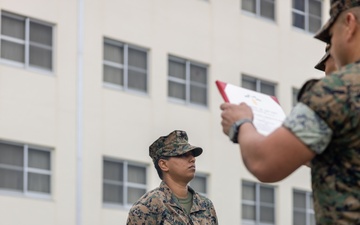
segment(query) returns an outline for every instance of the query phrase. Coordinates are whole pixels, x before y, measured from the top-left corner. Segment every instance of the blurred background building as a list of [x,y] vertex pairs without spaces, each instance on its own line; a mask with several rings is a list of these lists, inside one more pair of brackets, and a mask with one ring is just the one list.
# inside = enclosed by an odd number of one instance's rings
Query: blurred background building
[[266,184],[258,182],[244,167],[238,149],[221,131],[219,106],[223,101],[214,82],[219,80],[277,96],[285,112],[289,113],[296,100],[297,91],[306,79],[324,76],[313,67],[323,55],[325,45],[312,37],[328,17],[329,0],[77,0],[0,0],[1,21],[0,52],[0,220],[2,225],[113,225],[125,224],[129,207],[145,192],[158,186],[160,181],[148,153],[148,147],[155,139],[176,129],[187,130],[190,143],[202,147],[205,151],[197,160],[197,175],[191,185],[212,200],[216,208],[220,224],[314,225],[311,191],[310,170],[304,166],[279,183]]

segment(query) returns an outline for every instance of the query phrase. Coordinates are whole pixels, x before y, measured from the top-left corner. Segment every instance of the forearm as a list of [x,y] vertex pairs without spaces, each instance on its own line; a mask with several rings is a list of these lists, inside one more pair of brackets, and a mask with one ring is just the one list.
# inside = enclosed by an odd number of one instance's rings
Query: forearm
[[254,127],[250,124],[245,124],[240,127],[239,139],[241,154],[245,165],[250,172],[262,182],[276,182],[282,180],[313,157],[314,157],[314,153],[307,148],[297,137],[284,127],[280,127],[266,137],[258,133]]
[[[281,180],[314,157],[315,153],[305,144],[290,130],[283,126],[278,128],[267,136],[264,136],[258,133],[252,123],[243,123],[240,127],[237,142],[238,140],[243,161],[249,171],[262,182],[276,182]],[[223,111],[221,115],[222,121],[223,132],[228,135],[232,125],[238,120],[247,118],[252,120],[253,116],[251,108],[244,103],[237,105],[227,103],[223,103],[220,107]]]
[[242,159],[246,167],[255,177],[259,178],[259,166],[264,165],[265,157],[261,149],[261,144],[265,137],[259,133],[258,133],[253,124],[247,123],[241,126],[239,130],[239,134],[238,139]]

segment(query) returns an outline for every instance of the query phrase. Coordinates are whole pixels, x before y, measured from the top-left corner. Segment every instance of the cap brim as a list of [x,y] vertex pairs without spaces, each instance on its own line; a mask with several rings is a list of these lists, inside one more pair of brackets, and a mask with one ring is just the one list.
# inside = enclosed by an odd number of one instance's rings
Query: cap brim
[[330,28],[331,28],[335,21],[337,17],[331,17],[323,27],[315,34],[314,38],[315,38],[327,43],[330,43],[330,39],[331,37],[329,33]]
[[202,148],[190,145],[188,145],[184,147],[181,149],[176,150],[178,151],[170,152],[166,152],[163,154],[161,155],[165,156],[169,156],[171,157],[173,156],[177,156],[182,155],[190,151],[194,151],[193,152],[194,157],[196,157],[202,154],[203,150]]
[[194,155],[193,153],[194,157],[196,157],[202,154],[203,150],[203,149],[199,147],[196,147],[193,149],[189,151],[193,151]]
[[325,54],[315,66],[316,69],[323,71],[325,71],[325,63],[326,61],[329,57],[330,56],[330,52],[329,51],[325,53]]
[[195,157],[196,157],[202,154],[203,150],[202,148],[194,146],[190,146],[189,148],[179,154],[180,155],[184,154],[190,151],[192,151],[194,156]]

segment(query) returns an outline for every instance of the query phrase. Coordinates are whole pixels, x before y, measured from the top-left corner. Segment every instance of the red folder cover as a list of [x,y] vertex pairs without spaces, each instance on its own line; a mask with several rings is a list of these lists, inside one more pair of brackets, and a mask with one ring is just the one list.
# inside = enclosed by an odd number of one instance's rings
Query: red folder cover
[[217,86],[219,91],[223,98],[225,102],[229,102],[229,101],[225,92],[225,88],[227,84],[224,82],[222,82],[218,80],[217,79],[216,84]]

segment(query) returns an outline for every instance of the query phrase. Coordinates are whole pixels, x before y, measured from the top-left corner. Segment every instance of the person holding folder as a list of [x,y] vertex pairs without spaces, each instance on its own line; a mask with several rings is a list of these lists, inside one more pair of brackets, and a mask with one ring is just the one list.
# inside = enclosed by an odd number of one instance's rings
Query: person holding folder
[[339,69],[330,75],[321,79],[302,95],[300,100],[287,117],[281,126],[267,136],[261,135],[252,124],[253,118],[253,111],[246,103],[235,104],[225,103],[221,104],[222,129],[225,134],[230,134],[230,139],[239,144],[243,161],[247,169],[262,182],[276,182],[285,178],[307,162],[311,161],[312,184],[316,225],[341,224],[351,225],[360,224],[360,0],[331,0],[330,19],[314,37],[331,45],[330,53]]

